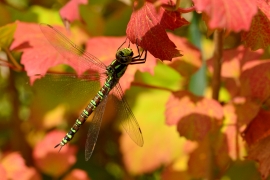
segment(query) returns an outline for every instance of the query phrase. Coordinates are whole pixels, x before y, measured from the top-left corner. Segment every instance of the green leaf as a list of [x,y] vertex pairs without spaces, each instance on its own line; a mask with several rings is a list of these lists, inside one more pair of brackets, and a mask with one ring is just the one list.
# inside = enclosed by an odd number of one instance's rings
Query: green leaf
[[16,29],[16,24],[14,23],[10,23],[12,24],[8,24],[4,26],[0,27],[0,46],[1,48],[5,47],[3,48],[8,48],[10,45],[13,39],[13,36]]

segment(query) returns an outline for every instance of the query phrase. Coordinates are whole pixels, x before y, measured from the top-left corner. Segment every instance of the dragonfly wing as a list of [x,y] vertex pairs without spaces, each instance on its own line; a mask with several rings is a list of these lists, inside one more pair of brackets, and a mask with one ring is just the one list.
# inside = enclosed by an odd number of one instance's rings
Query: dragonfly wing
[[123,92],[119,83],[117,83],[117,85],[115,87],[114,94],[119,100],[117,105],[118,113],[120,117],[121,121],[121,124],[127,133],[130,137],[137,145],[142,147],[144,143],[143,136],[139,125],[134,115],[125,98]]
[[[80,75],[72,74],[52,74],[48,73],[42,78],[35,81],[33,89],[35,94],[39,97],[45,99],[49,95],[49,99],[53,99],[53,102],[50,102],[50,106],[55,107],[58,103],[66,102],[73,106],[80,105],[84,105],[92,98],[93,98],[96,93],[100,88],[102,83],[106,78],[106,75],[101,74],[97,75],[97,74]],[[76,101],[80,104],[75,104]]]
[[87,162],[90,158],[92,154],[95,147],[99,132],[103,116],[107,101],[107,95],[103,100],[98,106],[95,111],[94,117],[93,118],[90,123],[90,126],[88,131],[86,143],[85,148],[85,158]]
[[75,67],[83,72],[86,70],[91,70],[101,72],[105,70],[106,70],[106,66],[97,58],[90,54],[86,52],[81,48],[76,45],[71,41],[57,29],[49,25],[45,24],[40,24],[40,28],[46,38],[49,42],[65,59],[67,64],[72,65],[72,67]]

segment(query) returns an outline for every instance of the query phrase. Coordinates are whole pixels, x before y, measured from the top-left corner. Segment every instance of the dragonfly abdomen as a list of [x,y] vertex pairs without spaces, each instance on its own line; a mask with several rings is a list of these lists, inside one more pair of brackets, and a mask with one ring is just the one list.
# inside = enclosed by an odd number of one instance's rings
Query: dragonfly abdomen
[[92,113],[96,108],[109,93],[112,88],[112,82],[111,84],[112,79],[110,78],[108,78],[104,85],[98,92],[94,98],[93,98],[87,106],[82,112],[76,120],[76,121],[70,130],[65,136],[60,143],[55,146],[55,148],[59,146],[59,145],[62,147],[68,143],[74,136],[80,128]]

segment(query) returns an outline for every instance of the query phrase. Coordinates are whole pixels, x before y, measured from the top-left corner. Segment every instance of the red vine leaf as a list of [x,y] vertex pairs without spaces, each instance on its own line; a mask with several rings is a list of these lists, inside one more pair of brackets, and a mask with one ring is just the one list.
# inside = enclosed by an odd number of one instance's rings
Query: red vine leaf
[[27,180],[32,179],[41,180],[41,177],[35,169],[31,167],[27,167],[25,163],[25,161],[19,153],[15,152],[14,152],[5,156],[1,159],[0,166],[0,170],[1,179],[5,176],[1,172],[4,170],[5,171],[7,179],[14,179]]
[[[68,144],[59,152],[59,150],[52,147],[52,144],[58,144],[65,135],[65,133],[63,132],[57,131],[53,131],[49,133],[48,133],[45,138],[36,145],[33,152],[33,156],[35,161],[36,166],[44,173],[53,177],[58,177],[64,173],[76,162],[76,158],[75,153],[76,153],[76,149],[75,147]],[[52,163],[54,162],[59,162],[57,163]]]
[[269,27],[270,25],[270,17],[269,4],[267,1],[263,0],[257,0],[257,5],[260,10],[253,20],[252,23],[250,30],[247,32],[243,32],[242,35],[242,40],[244,41],[245,45],[249,47],[254,50],[267,47],[270,43],[269,31],[270,31]]
[[87,172],[80,169],[74,169],[66,175],[63,179],[64,180],[90,180],[90,179],[87,174]]
[[60,16],[61,16],[63,20],[67,20],[67,21],[71,22],[75,20],[79,20],[80,19],[79,10],[79,5],[82,4],[87,4],[88,0],[70,0],[65,6],[60,9]]
[[166,105],[166,109],[165,113],[166,119],[166,124],[171,125],[177,124],[177,128],[181,136],[185,136],[187,139],[194,140],[202,140],[207,134],[209,132],[218,124],[218,121],[221,121],[223,116],[223,109],[219,103],[211,99],[197,97],[188,92],[183,91],[179,91],[172,94],[169,99]]
[[[190,157],[188,163],[188,171],[191,176],[196,179],[199,178],[207,177],[209,175],[206,173],[210,172],[213,167],[217,168],[221,171],[225,171],[230,163],[230,159],[228,153],[227,139],[225,135],[219,132],[218,133],[212,134],[209,138],[205,138],[202,142],[199,142],[199,146],[190,154]],[[211,164],[206,162],[210,162],[213,157],[216,160],[211,162],[214,164]],[[208,152],[211,150],[211,153]]]
[[136,43],[142,47],[150,52],[153,56],[162,60],[172,60],[172,58],[180,56],[180,52],[176,48],[175,44],[169,39],[167,34],[165,30],[168,29],[173,30],[189,23],[185,19],[181,17],[181,14],[177,11],[171,12],[173,11],[167,11],[163,8],[156,9],[152,3],[146,2],[141,9],[135,10],[132,14],[129,22],[127,28],[126,32],[128,37],[132,43]]
[[243,0],[239,1],[231,0],[222,1],[210,0],[193,0],[196,10],[200,12],[204,12],[207,14],[208,20],[207,22],[210,29],[221,28],[221,29],[225,28],[230,31],[233,31],[238,32],[242,30],[246,30],[245,31],[249,30],[251,23],[253,17],[257,12],[256,0]]
[[[79,67],[75,65],[76,58],[71,59],[73,60],[68,60],[58,53],[47,40],[44,36],[40,29],[38,24],[19,22],[17,22],[17,27],[16,31],[14,35],[14,40],[10,48],[14,50],[23,52],[21,59],[21,63],[23,64],[28,76],[30,77],[38,74],[42,75],[42,76],[46,74],[47,70],[52,67],[61,64],[65,64],[69,65],[75,69],[79,73],[81,73]],[[66,35],[64,30],[58,27],[54,27],[61,31]],[[33,81],[35,79],[32,79],[32,83]]]
[[[239,98],[234,98],[233,101],[227,104],[223,107],[224,111],[225,120],[224,124],[228,124],[223,128],[225,131],[225,133],[227,137],[227,142],[229,150],[230,157],[234,159],[238,159],[239,153],[241,157],[245,155],[244,142],[240,140],[241,136],[240,138],[239,132],[237,129],[243,125],[248,124],[257,114],[259,110],[260,106],[260,105],[252,101],[245,98],[237,97]],[[238,148],[237,146],[238,143]]]
[[248,96],[259,99],[260,101],[264,101],[269,98],[270,94],[269,89],[270,89],[269,72],[270,64],[270,60],[266,60],[262,61],[260,60],[256,60],[258,61],[253,61],[245,64],[244,68],[243,66],[243,71],[240,78],[241,86],[240,88],[241,92],[240,92],[242,96]]
[[259,170],[262,176],[262,179],[266,179],[269,175],[270,169],[270,150],[269,152],[270,146],[270,136],[266,137],[267,138],[262,139],[250,147],[248,151],[248,159],[251,159],[257,161],[259,164]]
[[263,13],[260,10],[257,15],[254,17],[250,30],[247,32],[243,32],[241,38],[245,45],[249,47],[253,50],[256,50],[260,48],[266,48],[270,43],[269,31],[270,31],[269,26],[270,28],[270,20],[269,22],[270,17],[268,17]]
[[181,48],[181,49],[183,52],[184,56],[174,58],[173,61],[167,63],[169,66],[173,68],[177,71],[183,76],[185,77],[189,77],[193,74],[200,68],[202,63],[201,59],[201,55],[199,49],[194,46],[190,43],[188,41],[186,38],[183,38],[175,35],[171,33],[168,33],[169,36],[173,41],[176,44],[177,48]]
[[266,137],[270,136],[270,111],[260,110],[256,117],[253,120],[248,126],[244,132],[243,135],[244,138],[249,145],[251,145]]

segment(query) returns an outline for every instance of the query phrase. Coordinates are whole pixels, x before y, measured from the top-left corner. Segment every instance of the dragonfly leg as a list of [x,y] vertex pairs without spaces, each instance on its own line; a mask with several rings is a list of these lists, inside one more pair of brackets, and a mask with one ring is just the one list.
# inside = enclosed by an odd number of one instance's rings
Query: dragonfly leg
[[[143,50],[142,53],[137,56],[133,57],[133,59],[131,63],[130,64],[130,65],[135,64],[141,64],[146,62],[147,55],[147,51],[145,50]],[[143,53],[145,53],[144,58],[141,58],[141,57]]]
[[[126,43],[127,39],[127,36],[125,40],[117,50],[117,51]],[[128,48],[130,46],[130,42],[129,44]]]

